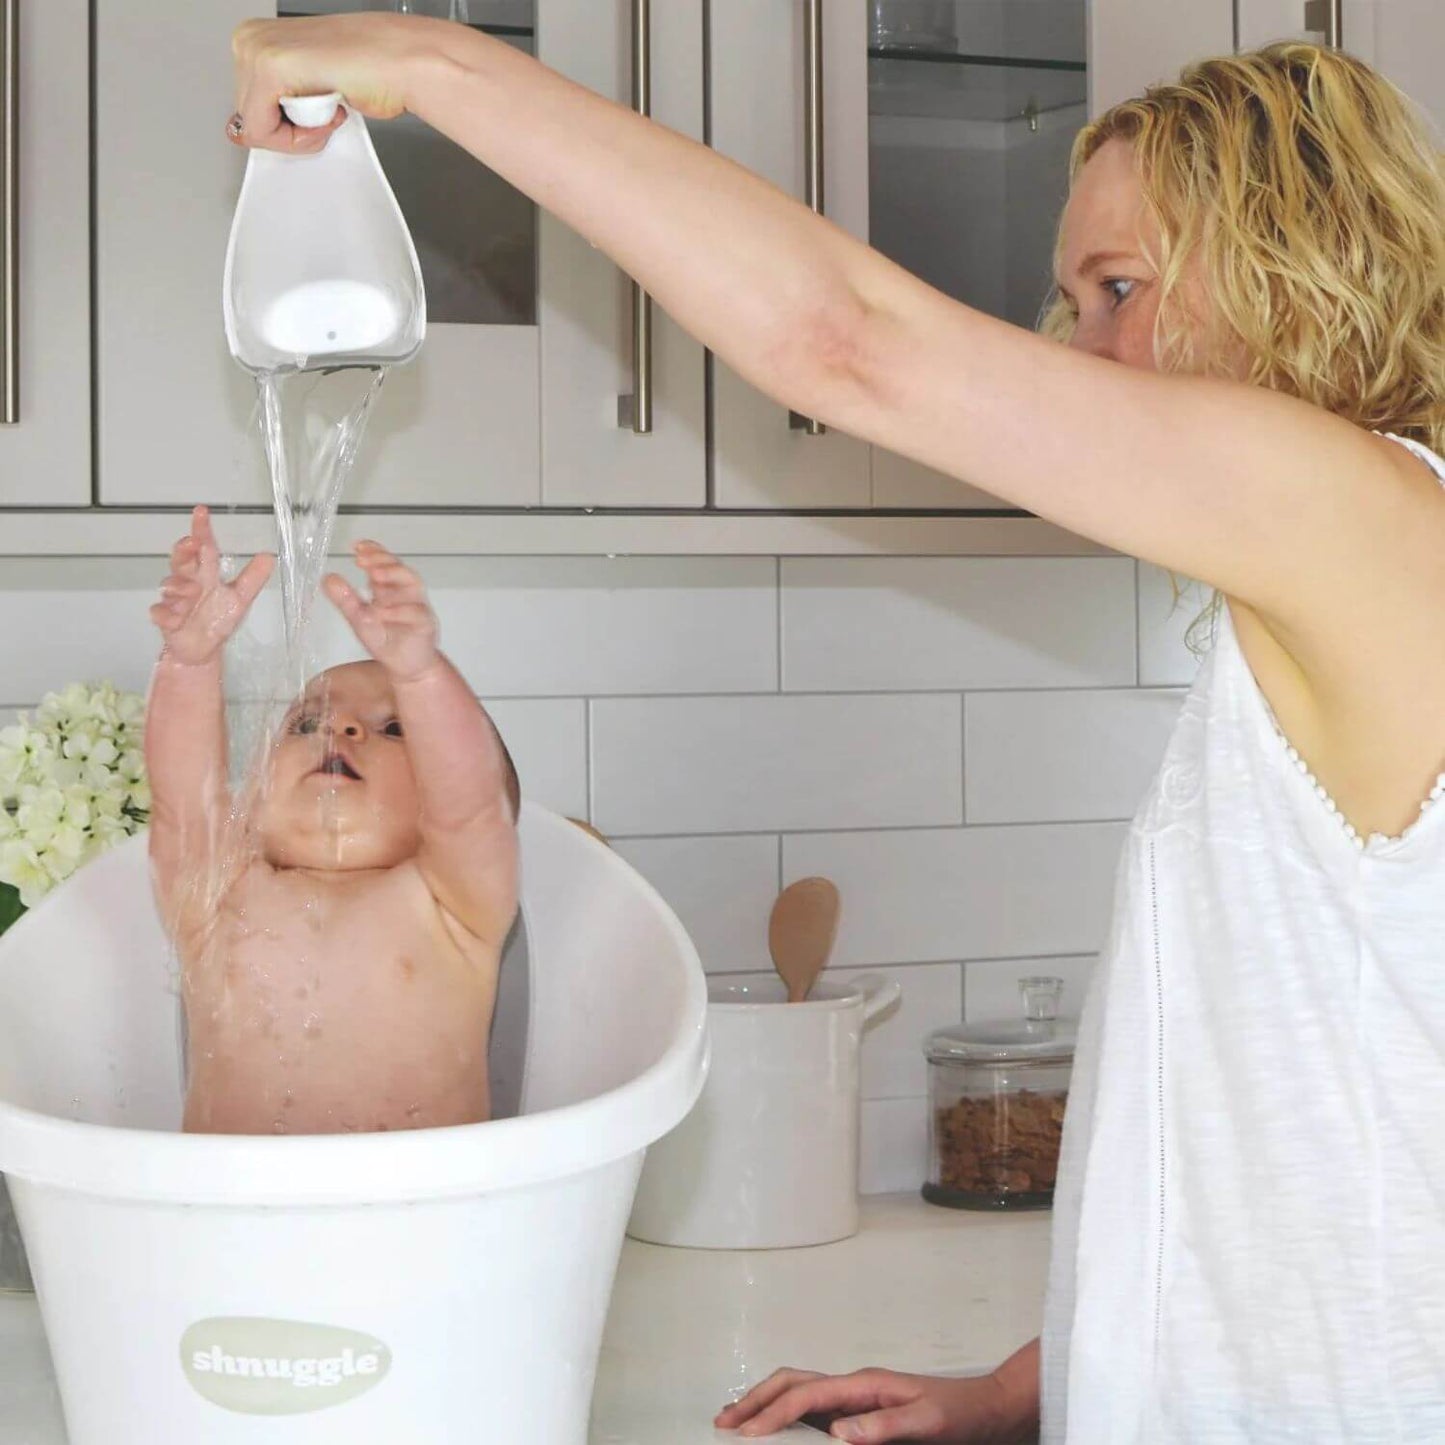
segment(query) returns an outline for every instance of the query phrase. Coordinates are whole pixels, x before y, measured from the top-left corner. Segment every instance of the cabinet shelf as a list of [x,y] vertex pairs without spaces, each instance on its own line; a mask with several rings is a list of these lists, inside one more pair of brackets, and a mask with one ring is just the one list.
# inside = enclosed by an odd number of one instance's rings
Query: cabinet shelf
[[989,55],[961,52],[929,50],[903,47],[870,47],[868,53],[869,59],[956,66],[972,66],[988,68],[1041,70],[1084,74],[1088,65],[1083,61]]
[[[535,26],[485,22],[469,22],[468,28],[485,34],[510,40],[534,41],[535,37]],[[319,13],[334,13],[329,11],[319,12],[317,8],[306,9],[278,8],[278,18],[305,18],[314,16]]]

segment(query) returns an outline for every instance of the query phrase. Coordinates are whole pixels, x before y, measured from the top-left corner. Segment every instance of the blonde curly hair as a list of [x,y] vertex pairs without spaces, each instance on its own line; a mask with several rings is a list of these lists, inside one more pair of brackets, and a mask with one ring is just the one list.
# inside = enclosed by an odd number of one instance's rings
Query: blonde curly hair
[[[1109,140],[1132,144],[1146,200],[1161,227],[1160,308],[1154,347],[1161,369],[1209,374],[1225,371],[1242,351],[1248,381],[1303,399],[1368,429],[1393,431],[1445,453],[1445,161],[1430,128],[1411,101],[1370,67],[1343,53],[1300,43],[1281,43],[1250,53],[1208,60],[1187,67],[1178,79],[1114,107],[1081,131],[1072,148],[1071,177]],[[1213,309],[1207,328],[1191,325],[1179,288],[1187,265],[1197,256]],[[1067,341],[1075,325],[1071,307],[1055,295],[1040,322],[1045,334]]]

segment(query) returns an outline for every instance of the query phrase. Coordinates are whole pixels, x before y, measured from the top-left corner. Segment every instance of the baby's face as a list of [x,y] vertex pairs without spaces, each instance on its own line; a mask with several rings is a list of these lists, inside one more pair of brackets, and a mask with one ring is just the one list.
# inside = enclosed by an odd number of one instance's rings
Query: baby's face
[[345,870],[393,867],[415,855],[419,842],[419,801],[391,685],[383,668],[372,661],[332,668],[312,681],[301,700],[292,708],[274,748],[258,816],[261,845],[265,859],[276,867]]

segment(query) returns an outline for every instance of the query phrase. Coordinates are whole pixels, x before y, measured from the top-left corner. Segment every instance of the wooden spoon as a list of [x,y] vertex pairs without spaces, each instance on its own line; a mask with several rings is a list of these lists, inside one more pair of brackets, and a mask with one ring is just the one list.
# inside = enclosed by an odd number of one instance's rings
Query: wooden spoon
[[797,881],[785,888],[774,904],[769,921],[768,940],[774,966],[787,987],[789,1003],[803,1002],[831,953],[838,926],[840,903],[837,887],[827,878],[812,877]]
[[573,817],[568,817],[567,820],[583,831],[607,846],[611,847],[609,839],[587,821]]

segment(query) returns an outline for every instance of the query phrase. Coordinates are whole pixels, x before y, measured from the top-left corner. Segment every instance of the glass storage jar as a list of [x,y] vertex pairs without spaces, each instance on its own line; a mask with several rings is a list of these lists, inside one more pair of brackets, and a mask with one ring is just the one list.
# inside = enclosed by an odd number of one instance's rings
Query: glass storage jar
[[930,1172],[921,1192],[927,1201],[948,1207],[987,1210],[1047,1208],[1052,1202],[1074,1046],[1074,1030],[1056,1020],[1062,979],[1031,976],[1020,981],[1024,1015],[1019,1023],[957,1025],[934,1032],[928,1039]]

